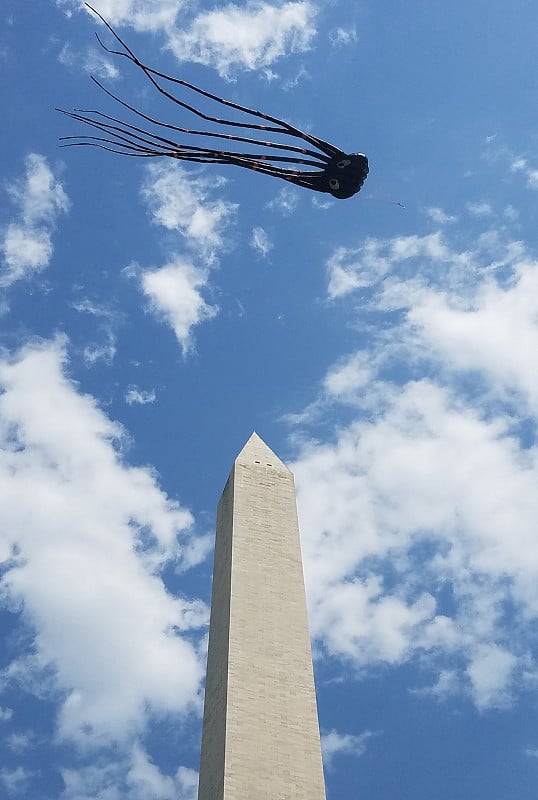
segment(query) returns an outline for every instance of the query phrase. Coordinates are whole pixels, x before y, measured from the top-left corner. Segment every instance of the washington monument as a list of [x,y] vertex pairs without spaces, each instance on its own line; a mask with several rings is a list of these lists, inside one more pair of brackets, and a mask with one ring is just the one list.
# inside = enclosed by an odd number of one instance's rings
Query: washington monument
[[198,800],[325,800],[325,791],[295,497],[293,475],[255,432],[235,460],[218,507]]

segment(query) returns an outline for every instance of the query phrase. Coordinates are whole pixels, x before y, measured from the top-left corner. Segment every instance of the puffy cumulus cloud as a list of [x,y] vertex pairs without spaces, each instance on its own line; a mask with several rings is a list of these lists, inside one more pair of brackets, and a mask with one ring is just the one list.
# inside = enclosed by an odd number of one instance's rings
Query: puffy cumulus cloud
[[471,683],[476,704],[479,709],[489,707],[493,705],[499,707],[510,702],[510,693],[512,674],[517,664],[517,659],[513,654],[495,644],[483,644],[478,646],[472,656],[471,661],[466,671]]
[[1,247],[4,269],[0,277],[0,285],[7,286],[47,267],[53,254],[52,235],[58,215],[69,210],[69,201],[61,183],[54,175],[44,156],[33,153],[26,158],[26,169],[24,178],[7,185],[8,193],[18,213],[3,229]]
[[306,0],[297,1],[274,4],[260,1],[249,2],[243,7],[232,4],[210,11],[204,11],[197,16],[186,31],[176,30],[169,38],[170,47],[178,58],[213,66],[226,78],[237,67],[251,70],[266,68],[287,54],[307,51],[315,34],[315,6]]
[[322,650],[364,668],[376,663],[397,664],[417,658],[433,678],[428,691],[439,698],[463,690],[479,709],[505,706],[536,671],[532,654],[538,608],[538,547],[536,539],[538,451],[532,432],[538,420],[537,387],[532,355],[538,348],[538,264],[517,241],[490,230],[467,242],[438,232],[383,241],[370,239],[357,249],[338,249],[328,263],[329,295],[356,303],[358,295],[378,317],[370,348],[354,351],[328,369],[319,396],[304,413],[291,420],[298,425],[316,424],[325,411],[342,406],[344,421],[328,441],[301,433],[295,466],[312,631]]
[[188,261],[179,258],[173,262],[153,271],[146,271],[141,274],[141,283],[143,291],[149,299],[151,310],[160,318],[171,326],[185,355],[193,349],[192,329],[203,321],[216,316],[219,308],[207,304],[199,291],[208,284],[207,272],[196,268]]
[[219,250],[228,249],[230,245],[228,237],[237,206],[227,201],[210,199],[215,189],[224,185],[226,179],[219,177],[194,177],[176,163],[150,165],[142,191],[155,223],[161,225],[169,230],[178,232],[186,244],[209,267],[216,263]]
[[7,607],[20,609],[33,636],[29,649],[16,654],[4,674],[4,681],[20,681],[27,690],[58,701],[57,738],[89,746],[128,741],[154,714],[184,714],[197,705],[203,668],[192,640],[192,630],[207,623],[207,610],[201,601],[174,598],[167,592],[160,575],[163,567],[180,559],[182,541],[188,542],[192,532],[192,515],[160,491],[151,469],[129,466],[122,457],[123,430],[103,414],[92,397],[80,394],[65,374],[65,342],[59,340],[30,344],[11,356],[4,354],[0,361],[0,502],[3,508],[0,529],[0,551],[3,567],[0,596]]
[[361,735],[342,734],[334,730],[322,734],[321,739],[324,767],[329,770],[333,768],[335,756],[340,755],[345,755],[358,757],[363,755],[366,751],[368,739],[377,734],[371,731],[364,731]]
[[101,763],[84,766],[78,769],[64,768],[61,773],[65,787],[60,800],[84,800],[90,797],[94,800],[195,800],[198,786],[198,772],[181,765],[173,775],[164,774],[148,755],[138,742],[134,742],[129,751],[121,758],[116,757],[113,761],[102,760]]
[[165,776],[159,769],[148,757],[139,745],[133,749],[130,768],[127,777],[127,781],[133,793],[133,797],[139,800],[195,800],[198,786],[198,775],[194,770],[184,767],[180,767],[174,776]]
[[528,355],[538,350],[538,262],[528,259],[515,264],[508,284],[499,284],[492,275],[477,286],[473,296],[464,306],[449,293],[423,287],[415,292],[407,313],[407,321],[412,338],[422,341],[427,340],[428,345],[447,366],[455,370],[480,372],[491,384],[491,388],[505,395],[519,394],[534,415],[538,414],[538,376]]
[[[210,179],[200,175],[192,177],[176,163],[169,165],[151,165],[142,192],[147,203],[154,222],[178,233],[191,255],[187,257],[178,256],[158,269],[142,271],[130,268],[127,272],[139,276],[141,288],[150,301],[150,309],[172,327],[184,354],[191,352],[193,348],[192,330],[196,325],[217,315],[219,307],[206,303],[201,291],[210,289],[209,270],[217,265],[220,251],[230,248],[229,232],[235,215],[236,205],[226,201],[211,199],[212,192],[225,183],[225,179],[219,177]],[[195,266],[194,260],[204,266]]]
[[[308,50],[316,33],[315,25],[316,7],[308,0],[293,0],[277,3],[253,0],[242,5],[230,4],[199,13],[188,21],[186,14],[192,8],[192,4],[174,0],[153,0],[149,4],[143,0],[101,0],[98,7],[103,17],[113,26],[128,25],[140,32],[162,32],[169,47],[179,59],[193,61],[215,67],[225,78],[236,69],[265,69],[270,74],[269,66],[286,55]],[[83,0],[56,0],[57,5],[69,15],[81,9],[96,19]],[[109,62],[90,55],[85,61],[92,60],[103,75],[112,70],[111,78],[116,76]],[[69,65],[74,57],[69,48],[62,51],[62,60]],[[352,33],[342,30],[335,35],[347,43]]]
[[[331,653],[365,666],[378,662],[398,664],[421,653],[440,659],[441,669],[446,669],[445,659],[463,660],[461,679],[480,707],[498,703],[509,691],[513,675],[526,664],[526,652],[517,628],[506,624],[506,606],[516,605],[520,621],[538,616],[538,551],[535,533],[538,503],[533,487],[538,477],[536,452],[521,452],[506,423],[485,420],[446,390],[424,379],[386,393],[387,400],[376,409],[374,417],[356,422],[340,432],[335,443],[306,445],[293,468],[296,476],[313,636]],[[440,604],[440,587],[449,587],[457,610],[451,615]],[[382,385],[375,388],[377,398],[383,397]]]

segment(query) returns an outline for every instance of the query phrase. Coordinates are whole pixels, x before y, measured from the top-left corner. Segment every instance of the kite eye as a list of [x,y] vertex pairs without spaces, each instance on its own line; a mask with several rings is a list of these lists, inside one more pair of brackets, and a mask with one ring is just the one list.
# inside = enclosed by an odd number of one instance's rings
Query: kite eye
[[338,180],[332,177],[329,181],[329,185],[332,190],[336,190],[339,189],[340,185]]
[[343,159],[337,163],[337,167],[340,169],[342,169],[346,167],[351,164],[351,160],[349,159]]

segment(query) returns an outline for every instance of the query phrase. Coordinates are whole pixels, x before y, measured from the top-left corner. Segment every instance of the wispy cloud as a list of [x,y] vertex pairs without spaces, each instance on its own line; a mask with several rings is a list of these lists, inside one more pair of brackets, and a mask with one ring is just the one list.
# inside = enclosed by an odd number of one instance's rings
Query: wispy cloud
[[58,215],[67,211],[70,204],[61,182],[55,177],[44,156],[33,153],[26,158],[26,169],[24,178],[7,185],[7,192],[17,210],[16,216],[3,228],[1,248],[4,270],[0,278],[0,285],[8,286],[46,268],[50,262],[53,253],[52,236]]
[[123,320],[123,314],[119,313],[111,307],[93,302],[87,297],[72,304],[73,308],[80,313],[88,314],[95,318],[97,330],[100,334],[100,339],[86,344],[83,350],[83,358],[86,365],[90,367],[99,362],[103,362],[109,366],[113,363],[116,352],[117,329]]
[[270,210],[276,211],[286,216],[291,215],[295,210],[299,202],[299,195],[298,191],[290,187],[284,187],[273,200],[268,202],[266,207]]
[[348,46],[356,42],[358,37],[356,29],[353,25],[352,27],[338,27],[329,31],[329,40],[333,46],[338,47]]
[[98,78],[106,80],[116,80],[121,75],[118,67],[104,51],[100,51],[93,47],[89,48],[82,52],[74,50],[71,45],[65,44],[60,52],[58,59],[60,63],[69,68],[82,66],[85,71]]
[[273,246],[268,234],[262,227],[256,227],[252,230],[252,234],[250,243],[254,250],[260,254],[264,258],[266,258]]
[[25,794],[28,783],[35,773],[26,769],[22,765],[14,769],[4,768],[0,769],[0,785],[2,785],[10,797],[20,796]]
[[511,168],[512,172],[521,173],[526,178],[527,187],[533,190],[538,190],[538,168],[530,165],[529,164],[527,159],[522,157],[515,157],[511,164]]
[[435,223],[439,225],[444,225],[453,223],[457,220],[457,216],[449,214],[442,209],[438,207],[429,207],[423,210],[429,218]]
[[487,217],[492,215],[493,211],[490,203],[483,201],[481,202],[467,203],[467,209],[470,214],[476,217]]
[[145,405],[154,403],[156,399],[156,393],[154,389],[150,390],[143,390],[136,386],[129,386],[125,396],[125,400],[128,405]]
[[[180,0],[154,0],[150,5],[142,4],[136,0],[99,0],[98,7],[99,11],[111,25],[129,25],[141,32],[155,32],[168,29],[173,26],[179,13],[185,4]],[[75,10],[83,10],[95,20],[95,16],[86,6],[85,0],[56,0],[57,6],[64,9],[69,15]]]

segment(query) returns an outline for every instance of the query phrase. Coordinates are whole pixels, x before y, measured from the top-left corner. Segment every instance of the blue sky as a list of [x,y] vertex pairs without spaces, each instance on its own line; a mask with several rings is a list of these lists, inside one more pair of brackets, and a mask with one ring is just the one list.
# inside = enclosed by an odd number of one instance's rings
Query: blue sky
[[196,795],[215,509],[233,460],[254,428],[295,472],[329,800],[340,797],[535,800],[538,777],[538,448],[538,156],[536,106],[536,4],[422,0],[212,3],[169,0],[95,0],[95,5],[147,63],[233,100],[265,111],[370,159],[370,174],[360,194],[343,202],[237,168],[140,161],[85,148],[59,149],[58,138],[81,130],[54,107],[118,110],[89,80],[93,73],[114,92],[154,115],[188,127],[186,113],[160,99],[132,65],[102,53],[93,32],[108,36],[79,0],[4,0],[0,17],[2,123],[0,230],[0,488],[1,520],[0,796],[41,800],[193,800]]

